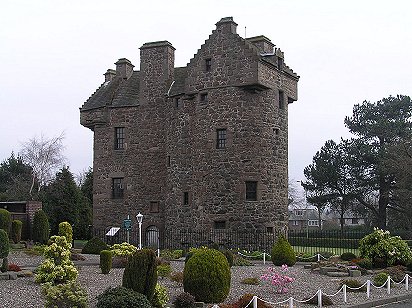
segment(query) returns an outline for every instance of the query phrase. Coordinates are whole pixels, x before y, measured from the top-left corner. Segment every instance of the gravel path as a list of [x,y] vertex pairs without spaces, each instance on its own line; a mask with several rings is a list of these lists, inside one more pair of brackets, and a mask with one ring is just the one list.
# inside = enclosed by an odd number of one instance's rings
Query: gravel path
[[[277,294],[269,284],[262,283],[258,286],[241,284],[242,279],[250,277],[259,277],[266,272],[270,264],[263,265],[261,261],[254,266],[244,267],[232,267],[232,280],[230,293],[225,303],[233,302],[246,293],[251,293],[268,302],[278,302],[291,297],[301,300],[315,294],[319,287],[329,295],[337,292],[340,279],[313,273],[299,264],[289,268],[288,275],[295,279],[287,294]],[[99,256],[85,255],[86,260],[74,262],[79,270],[78,282],[88,291],[90,307],[95,307],[95,297],[110,286],[117,286],[121,284],[123,269],[114,268],[108,275],[101,274],[98,266]],[[34,276],[15,280],[0,280],[0,307],[5,308],[26,307],[44,307],[44,302],[42,298],[39,285],[34,282]],[[9,262],[28,268],[39,264],[43,258],[39,257],[28,256],[21,252],[13,252],[9,257]],[[365,302],[368,300],[365,293],[348,293],[348,304],[343,304],[343,294],[341,293],[331,299],[336,303],[332,307],[344,307]],[[183,287],[167,278],[159,278],[159,283],[168,287],[170,300],[183,291]],[[372,288],[370,301],[388,296],[385,288],[377,290]],[[406,291],[404,285],[396,287],[391,291],[391,295],[412,294],[412,291]],[[174,271],[183,271],[184,261],[171,262]],[[358,279],[364,282],[372,276],[363,276]],[[306,305],[295,303],[294,307],[310,307]],[[278,305],[275,307],[289,307],[286,305]]]

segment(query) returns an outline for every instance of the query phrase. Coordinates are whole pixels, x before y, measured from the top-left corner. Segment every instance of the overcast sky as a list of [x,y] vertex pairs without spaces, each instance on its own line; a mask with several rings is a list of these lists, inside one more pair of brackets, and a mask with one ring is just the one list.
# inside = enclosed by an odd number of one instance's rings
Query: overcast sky
[[79,108],[104,80],[104,74],[108,68],[115,68],[114,62],[123,57],[127,58],[139,69],[139,48],[144,42],[169,40],[175,48],[175,66],[185,66],[215,28],[215,23],[223,17],[232,16],[238,24],[238,35],[246,37],[265,35],[285,53],[285,63],[301,76],[298,86],[299,100],[289,106],[289,175],[291,182],[303,179],[303,168],[311,163],[312,157],[329,138],[339,142],[340,137],[348,138],[349,134],[343,123],[344,117],[352,114],[353,105],[366,100],[373,102],[387,96],[399,94],[412,95],[412,0],[355,0],[337,1],[326,0],[210,1],[124,1],[86,0],[78,1],[38,0],[34,1],[0,0],[0,161],[8,158],[12,151],[19,152],[22,143],[36,136],[56,137],[64,132],[65,154],[72,172],[76,174],[92,165],[93,133],[79,124]]

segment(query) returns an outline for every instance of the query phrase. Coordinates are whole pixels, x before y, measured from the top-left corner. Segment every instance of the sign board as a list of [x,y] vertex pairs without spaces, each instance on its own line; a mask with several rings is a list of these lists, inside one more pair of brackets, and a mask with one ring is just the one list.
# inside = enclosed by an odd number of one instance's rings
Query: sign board
[[131,220],[129,219],[124,219],[123,222],[123,228],[127,230],[131,230],[132,224]]
[[121,229],[118,227],[111,227],[111,228],[106,234],[106,236],[113,236]]

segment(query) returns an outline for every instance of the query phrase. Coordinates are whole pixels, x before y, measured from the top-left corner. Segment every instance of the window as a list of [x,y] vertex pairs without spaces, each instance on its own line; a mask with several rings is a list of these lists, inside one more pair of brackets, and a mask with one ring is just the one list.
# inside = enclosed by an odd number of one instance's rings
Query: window
[[273,234],[273,227],[267,227],[266,230],[267,233]]
[[116,150],[120,150],[124,149],[124,140],[125,142],[124,133],[124,127],[116,127],[115,130],[115,148]]
[[295,215],[298,216],[303,216],[303,210],[295,210]]
[[200,101],[201,103],[205,103],[207,102],[207,98],[208,94],[206,93],[201,93],[200,96]]
[[188,192],[184,192],[183,195],[183,205],[188,205],[189,203],[189,194]]
[[317,220],[309,220],[308,223],[309,226],[319,226],[319,221]]
[[292,223],[293,226],[298,226],[299,225],[299,221],[295,220],[293,220]]
[[205,58],[205,68],[206,72],[210,72],[212,67],[211,68],[212,64],[211,58],[207,58],[206,60]]
[[359,219],[357,218],[352,218],[352,224],[358,224],[359,223]]
[[158,213],[159,211],[159,202],[157,201],[151,201],[150,204],[150,212],[153,213]]
[[281,70],[283,69],[283,59],[280,57],[278,57],[278,62],[277,60],[278,65],[278,69]]
[[112,198],[115,199],[119,199],[123,198],[124,194],[123,178],[113,178],[112,181]]
[[216,132],[216,148],[218,149],[222,149],[226,147],[227,133],[226,129],[217,129]]
[[285,108],[284,97],[284,92],[279,90],[279,107],[280,109],[284,109]]
[[214,221],[214,229],[226,229],[226,221],[222,220],[223,221]]
[[279,135],[280,131],[279,128],[274,128],[273,131],[276,136]]
[[169,154],[167,157],[167,166],[170,167],[171,165],[171,158]]
[[180,98],[176,98],[174,99],[175,105],[175,107],[177,110],[180,106]]
[[255,181],[246,181],[246,201],[257,201],[257,182]]

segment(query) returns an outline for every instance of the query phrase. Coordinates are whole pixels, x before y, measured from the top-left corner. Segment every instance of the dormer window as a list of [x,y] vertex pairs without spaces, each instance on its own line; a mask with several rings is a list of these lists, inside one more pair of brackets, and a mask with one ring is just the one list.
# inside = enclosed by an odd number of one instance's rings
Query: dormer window
[[205,58],[205,70],[206,72],[210,72],[212,68],[212,60],[211,58],[207,58],[206,60]]

